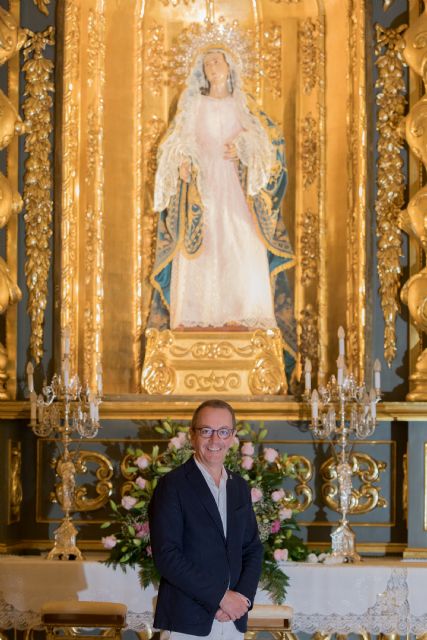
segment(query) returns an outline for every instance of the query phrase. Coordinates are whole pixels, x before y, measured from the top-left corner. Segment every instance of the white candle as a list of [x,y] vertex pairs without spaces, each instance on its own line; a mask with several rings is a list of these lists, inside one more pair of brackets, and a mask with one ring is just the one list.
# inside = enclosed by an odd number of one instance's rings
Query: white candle
[[32,362],[28,362],[26,370],[27,371],[27,375],[28,387],[30,394],[35,391],[34,390],[34,376],[33,378],[34,368]]
[[316,389],[312,391],[311,400],[312,417],[313,421],[317,421],[318,417],[318,408],[319,398],[317,390]]
[[372,390],[371,388],[370,395],[371,414],[374,421],[376,418],[376,394],[373,388]]
[[96,404],[94,406],[94,420],[97,422],[99,422],[99,406],[100,405]]
[[344,369],[345,365],[344,356],[340,354],[337,360],[338,373],[337,376],[337,382],[338,386],[342,386],[343,385],[344,377]]
[[339,355],[345,356],[345,332],[342,326],[340,326],[338,330],[339,346]]
[[311,390],[311,375],[312,367],[311,362],[309,358],[308,357],[305,361],[304,373],[305,375],[305,391],[307,392]]
[[67,327],[65,327],[63,331],[64,345],[64,356],[68,356],[70,353],[70,329],[68,325]]
[[96,368],[97,389],[99,397],[100,396],[102,396],[103,387],[102,370],[102,366],[101,362],[98,362]]
[[36,394],[33,389],[30,394],[30,411],[31,423],[35,425],[37,414],[37,399]]
[[381,387],[381,364],[379,360],[380,359],[376,359],[374,363],[374,386],[377,393],[380,391]]
[[69,383],[70,367],[68,358],[67,355],[64,359],[63,364],[63,378],[64,386],[68,389]]

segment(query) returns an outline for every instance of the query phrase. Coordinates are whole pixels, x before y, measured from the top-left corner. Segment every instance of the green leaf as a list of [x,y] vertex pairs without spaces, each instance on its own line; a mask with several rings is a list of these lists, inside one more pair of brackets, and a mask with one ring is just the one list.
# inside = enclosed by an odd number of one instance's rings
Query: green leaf
[[112,523],[108,521],[103,523],[102,523],[100,527],[102,529],[108,528]]

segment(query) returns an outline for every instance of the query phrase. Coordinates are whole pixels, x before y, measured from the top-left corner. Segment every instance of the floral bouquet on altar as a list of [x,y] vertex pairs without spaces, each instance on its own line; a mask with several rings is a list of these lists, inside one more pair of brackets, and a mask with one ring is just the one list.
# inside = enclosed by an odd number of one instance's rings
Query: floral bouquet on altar
[[[281,454],[275,449],[263,446],[262,442],[267,434],[266,428],[255,431],[245,424],[238,427],[234,445],[230,448],[225,461],[226,468],[239,473],[246,479],[251,489],[252,502],[258,523],[260,537],[264,547],[264,556],[260,587],[268,591],[276,604],[281,604],[285,598],[288,578],[279,565],[286,559],[305,560],[308,554],[307,546],[295,534],[299,529],[290,506],[292,498],[282,487],[284,477],[295,477],[297,470],[294,463],[285,454]],[[139,565],[141,569],[141,581],[144,588],[151,583],[158,584],[159,576],[152,560],[148,519],[148,506],[153,492],[160,477],[188,460],[193,452],[188,436],[188,428],[179,423],[166,420],[155,430],[169,441],[166,449],[162,452],[157,444],[149,454],[140,449],[130,448],[121,466],[128,480],[122,488],[123,497],[120,504],[110,501],[112,512],[111,520],[102,524],[102,528],[114,527],[114,532],[101,540],[110,553],[107,563],[122,567]],[[245,438],[241,444],[239,438]]]

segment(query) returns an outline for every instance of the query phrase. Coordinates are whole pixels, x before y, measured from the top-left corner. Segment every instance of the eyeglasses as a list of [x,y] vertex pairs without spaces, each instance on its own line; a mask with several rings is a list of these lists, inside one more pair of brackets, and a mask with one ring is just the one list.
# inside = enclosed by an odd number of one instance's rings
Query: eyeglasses
[[199,432],[202,437],[207,439],[212,437],[214,433],[217,434],[219,438],[224,440],[228,438],[232,435],[235,430],[234,428],[229,428],[223,427],[218,429],[214,429],[210,427],[203,427],[197,428],[196,426],[195,430]]

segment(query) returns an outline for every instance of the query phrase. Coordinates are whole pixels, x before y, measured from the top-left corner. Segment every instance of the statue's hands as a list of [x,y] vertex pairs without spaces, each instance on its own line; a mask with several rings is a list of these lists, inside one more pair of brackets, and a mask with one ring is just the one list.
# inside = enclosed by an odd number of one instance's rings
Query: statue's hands
[[186,158],[181,164],[179,168],[179,175],[180,179],[188,183],[190,182],[191,172],[191,161],[187,159]]
[[237,150],[235,145],[232,141],[231,143],[226,143],[224,146],[224,158],[226,159],[233,160],[237,160],[238,158]]
[[219,621],[220,622],[227,622],[231,620],[229,616],[221,609],[218,609],[218,610],[215,615],[215,619]]

